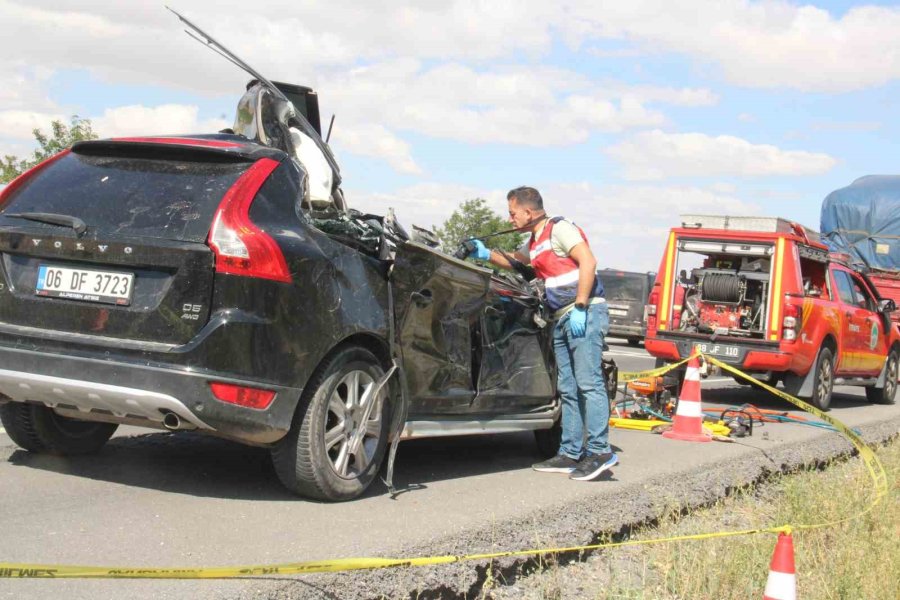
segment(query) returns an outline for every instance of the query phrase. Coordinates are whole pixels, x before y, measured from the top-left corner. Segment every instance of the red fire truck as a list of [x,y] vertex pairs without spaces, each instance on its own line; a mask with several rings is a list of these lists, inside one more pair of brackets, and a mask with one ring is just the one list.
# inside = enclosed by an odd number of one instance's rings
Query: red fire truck
[[882,297],[869,279],[829,252],[816,232],[782,218],[684,215],[681,226],[671,229],[647,306],[646,350],[661,363],[681,360],[697,348],[771,384],[781,382],[788,392],[808,400],[821,409],[828,409],[834,385],[864,385],[869,401],[893,404],[900,365],[900,328],[889,316],[897,307],[892,299]]

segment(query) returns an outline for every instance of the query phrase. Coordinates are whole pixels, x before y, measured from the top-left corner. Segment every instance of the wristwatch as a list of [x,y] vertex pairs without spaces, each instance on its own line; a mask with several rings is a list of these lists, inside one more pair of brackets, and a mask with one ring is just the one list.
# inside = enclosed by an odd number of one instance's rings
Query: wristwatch
[[573,307],[579,310],[586,310],[587,306],[585,303],[581,302],[576,302]]

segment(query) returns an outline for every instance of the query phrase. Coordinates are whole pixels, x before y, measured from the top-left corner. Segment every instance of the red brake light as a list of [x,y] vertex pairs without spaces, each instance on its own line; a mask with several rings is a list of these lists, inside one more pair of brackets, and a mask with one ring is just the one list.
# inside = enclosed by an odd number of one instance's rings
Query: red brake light
[[647,305],[645,307],[645,314],[647,330],[650,331],[654,331],[657,326],[657,314],[658,292],[654,291],[649,296]]
[[648,298],[647,311],[648,316],[654,316],[657,314],[658,292],[652,292]]
[[216,398],[224,402],[254,409],[266,409],[271,403],[275,396],[275,392],[267,390],[230,384],[209,382],[209,384],[212,392]]
[[1,211],[13,193],[41,170],[70,153],[70,149],[65,149],[57,154],[41,162],[22,173],[7,185],[0,193],[0,209]]
[[797,329],[801,320],[801,311],[800,306],[793,304],[786,304],[784,307],[784,315],[782,325],[783,326],[782,337],[785,341],[794,341],[797,337]]
[[249,219],[249,209],[260,188],[280,163],[272,159],[264,158],[254,163],[232,186],[225,194],[215,215],[208,239],[208,244],[216,255],[216,272],[274,280],[288,283],[292,281],[290,272],[283,254],[274,239],[259,228]]

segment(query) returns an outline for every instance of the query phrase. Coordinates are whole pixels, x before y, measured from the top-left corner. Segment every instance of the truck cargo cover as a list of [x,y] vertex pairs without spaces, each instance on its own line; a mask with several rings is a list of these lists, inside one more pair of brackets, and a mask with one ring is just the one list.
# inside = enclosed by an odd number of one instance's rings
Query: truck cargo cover
[[824,240],[833,251],[849,253],[855,262],[861,262],[871,268],[891,270],[900,270],[900,175],[869,175],[856,180],[848,186],[830,193],[824,200],[821,210],[821,230]]

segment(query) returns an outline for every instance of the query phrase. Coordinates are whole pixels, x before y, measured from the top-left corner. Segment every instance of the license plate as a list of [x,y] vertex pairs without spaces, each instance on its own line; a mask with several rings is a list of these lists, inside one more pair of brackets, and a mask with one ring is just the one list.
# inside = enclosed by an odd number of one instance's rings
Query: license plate
[[627,316],[628,313],[627,310],[618,309],[614,309],[610,308],[608,312],[609,312],[610,315],[619,316]]
[[52,265],[39,265],[35,294],[42,296],[128,306],[131,302],[134,278],[134,273],[101,271],[86,269],[77,269]]
[[701,353],[725,357],[735,358],[739,357],[739,347],[731,345],[708,343],[697,343],[693,346],[698,349]]

